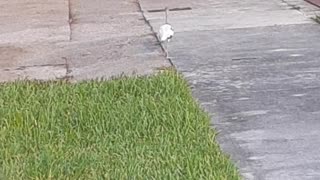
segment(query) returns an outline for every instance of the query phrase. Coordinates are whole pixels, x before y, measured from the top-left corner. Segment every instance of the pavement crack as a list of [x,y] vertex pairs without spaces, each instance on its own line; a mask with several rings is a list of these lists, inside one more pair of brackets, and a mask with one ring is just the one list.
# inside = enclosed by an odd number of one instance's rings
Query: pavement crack
[[34,65],[24,66],[20,66],[13,70],[24,70],[28,68],[39,67],[56,67],[63,66],[66,64],[44,64],[40,65]]
[[241,57],[237,58],[232,58],[232,61],[236,61],[249,60],[256,60],[259,58],[253,57]]
[[291,10],[295,10],[299,12],[305,16],[308,17],[302,10],[300,6],[292,3],[293,2],[289,2],[288,0],[281,0],[282,2],[283,3],[287,5]]
[[73,77],[72,74],[71,76],[72,71],[69,64],[68,58],[64,57],[61,57],[65,60],[65,64],[62,64],[65,66],[66,72],[65,76],[62,76],[64,77],[58,79],[62,80],[67,80],[65,81],[70,82]]
[[72,29],[73,22],[72,7],[72,5],[71,0],[68,0],[68,17],[69,21],[68,19],[69,27],[69,33],[70,31],[69,37],[69,41],[72,41],[72,35],[73,27]]
[[[184,7],[180,8],[172,8],[168,10],[170,11],[181,11],[192,10],[192,8],[190,7]],[[165,12],[165,9],[155,9],[151,10],[148,10],[149,13],[161,12]]]

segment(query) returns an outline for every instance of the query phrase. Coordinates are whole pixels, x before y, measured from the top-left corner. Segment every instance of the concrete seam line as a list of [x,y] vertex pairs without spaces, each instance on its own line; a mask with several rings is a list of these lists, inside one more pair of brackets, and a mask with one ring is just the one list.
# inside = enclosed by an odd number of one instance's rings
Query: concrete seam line
[[66,72],[65,76],[62,78],[60,79],[65,80],[68,82],[70,82],[70,80],[74,77],[70,75],[72,71],[70,68],[70,66],[67,58],[66,57],[62,57],[65,61],[64,67],[65,65]]
[[309,18],[311,17],[307,15],[302,9],[299,5],[300,4],[296,4],[295,2],[293,3],[287,0],[281,0],[282,2],[283,3],[287,5],[287,6],[291,8],[291,10],[295,10],[299,12],[307,18]]
[[72,12],[71,7],[72,9],[71,0],[68,0],[68,17],[69,21],[68,19],[69,27],[69,41],[72,41],[72,27],[73,19]]

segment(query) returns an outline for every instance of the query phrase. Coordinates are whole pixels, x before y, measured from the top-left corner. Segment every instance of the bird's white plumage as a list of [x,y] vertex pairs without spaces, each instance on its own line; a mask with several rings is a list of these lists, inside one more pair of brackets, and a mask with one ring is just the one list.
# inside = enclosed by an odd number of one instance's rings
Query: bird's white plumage
[[169,58],[168,45],[168,43],[172,38],[174,34],[174,31],[172,27],[168,22],[168,15],[169,9],[167,6],[165,9],[165,24],[161,25],[158,32],[158,37],[162,45],[163,44],[164,44],[163,48],[166,53],[166,57]]
[[174,31],[171,25],[169,24],[165,24],[161,26],[159,30],[159,38],[161,42],[163,42],[168,41],[168,43],[173,36],[174,34]]

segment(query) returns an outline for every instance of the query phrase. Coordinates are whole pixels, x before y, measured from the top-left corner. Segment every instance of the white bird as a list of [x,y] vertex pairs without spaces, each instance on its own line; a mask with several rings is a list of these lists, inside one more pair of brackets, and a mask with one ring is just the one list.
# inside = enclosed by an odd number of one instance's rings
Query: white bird
[[168,9],[166,6],[165,11],[165,24],[160,27],[159,30],[159,34],[158,32],[159,39],[161,43],[165,43],[165,49],[167,58],[169,57],[168,52],[167,44],[172,38],[174,34],[174,32],[173,28],[168,22]]

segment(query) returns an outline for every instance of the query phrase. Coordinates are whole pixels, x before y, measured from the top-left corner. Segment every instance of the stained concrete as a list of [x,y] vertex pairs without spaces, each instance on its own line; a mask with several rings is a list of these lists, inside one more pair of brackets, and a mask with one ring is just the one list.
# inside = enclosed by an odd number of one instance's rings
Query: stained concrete
[[11,43],[15,43],[20,44],[24,43],[41,42],[51,42],[68,40],[69,36],[68,13],[68,0],[54,1],[56,0],[48,0],[44,1],[38,0],[29,1],[13,0],[5,0],[0,2],[0,44]]
[[12,0],[0,2],[0,82],[5,81],[12,81],[18,79],[39,79],[43,80],[67,78],[72,81],[100,78],[108,78],[122,74],[130,75],[135,74],[143,75],[155,73],[159,67],[170,66],[161,49],[157,45],[157,41],[150,28],[144,20],[141,12],[136,0],[121,1],[113,0],[106,1],[102,0],[86,1],[88,0],[64,0],[60,1],[50,0],[44,1],[38,0],[28,1]]
[[[197,37],[191,33],[177,34],[176,38],[183,38],[184,43],[177,41],[172,45],[182,47],[187,42],[195,44],[190,52],[181,48],[172,50],[170,54],[175,56],[174,64],[184,73],[193,88],[195,97],[201,102],[202,106],[211,113],[213,126],[220,132],[219,141],[224,150],[233,156],[245,176],[249,179],[308,179],[308,177],[319,178],[320,166],[319,140],[320,136],[320,99],[319,94],[320,62],[318,61],[320,44],[316,41],[320,27],[313,25],[304,26],[296,25],[235,30],[209,31],[197,33]],[[305,35],[306,30],[309,34]]]
[[319,59],[320,37],[320,26],[312,21],[304,12],[313,12],[312,8],[307,10],[308,5],[299,10],[280,0],[266,1],[251,0],[237,1],[204,0],[179,2],[167,1],[163,2],[146,0],[141,0],[144,11],[152,24],[156,29],[163,19],[163,13],[147,13],[148,9],[159,9],[166,5],[170,8],[187,6],[192,7],[191,11],[170,12],[169,21],[177,32],[169,46],[170,56],[177,69],[184,74],[192,88],[194,95],[202,106],[212,116],[212,127],[219,131],[218,140],[222,148],[238,166],[244,179],[296,180],[320,179],[320,98],[319,94],[320,86],[320,63]]

